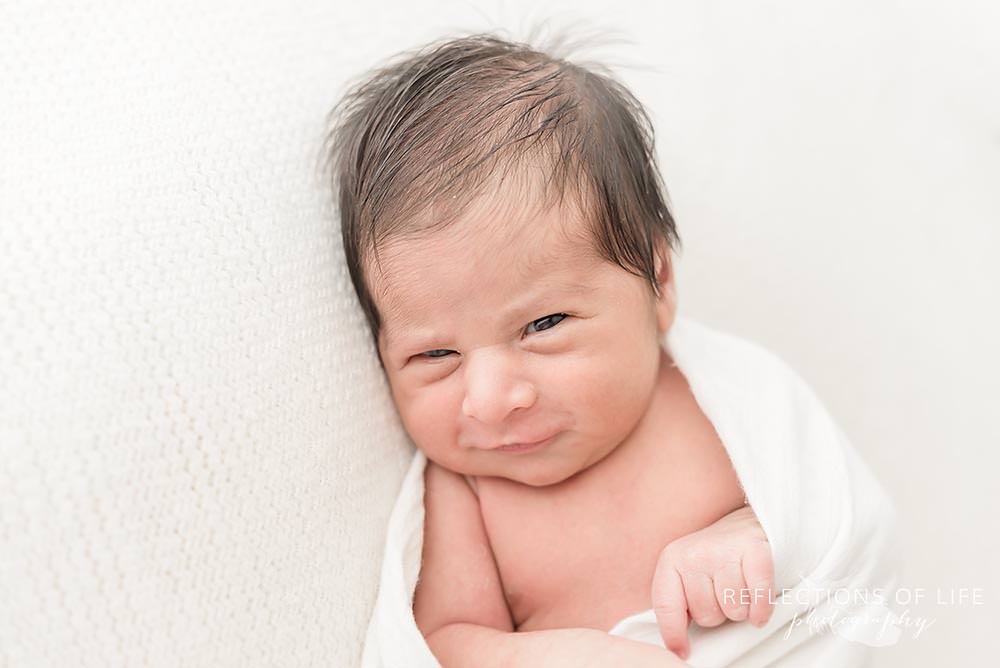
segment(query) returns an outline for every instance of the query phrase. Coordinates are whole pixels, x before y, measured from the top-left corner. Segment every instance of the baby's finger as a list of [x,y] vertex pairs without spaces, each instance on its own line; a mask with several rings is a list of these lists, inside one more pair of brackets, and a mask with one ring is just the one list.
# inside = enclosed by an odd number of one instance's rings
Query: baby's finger
[[666,647],[679,656],[682,660],[687,658],[688,650],[688,640],[687,636],[688,618],[687,605],[680,575],[672,565],[661,561],[654,575],[652,590],[652,605],[660,632]]
[[700,627],[716,627],[727,619],[719,606],[712,580],[708,575],[698,572],[681,574],[688,607],[692,618]]
[[749,603],[745,580],[740,562],[734,561],[725,565],[714,577],[715,593],[720,607],[727,618],[734,621],[743,621],[748,617]]
[[750,600],[749,611],[749,621],[759,627],[764,625],[770,617],[773,611],[772,597],[774,585],[773,565],[770,547],[767,542],[760,542],[755,544],[744,553],[742,561],[743,572],[749,591]]

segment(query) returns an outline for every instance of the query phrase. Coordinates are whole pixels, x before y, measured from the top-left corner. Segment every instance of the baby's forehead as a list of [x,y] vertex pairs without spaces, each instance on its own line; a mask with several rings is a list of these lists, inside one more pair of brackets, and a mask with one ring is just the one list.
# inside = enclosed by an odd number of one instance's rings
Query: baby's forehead
[[562,211],[552,210],[531,216],[464,220],[458,225],[424,234],[401,235],[386,242],[380,249],[377,266],[370,273],[369,285],[383,319],[408,319],[417,311],[480,302],[497,305],[518,297],[537,287],[555,290],[579,289],[593,270],[593,265],[601,261],[587,228],[578,220],[567,219]]
[[384,242],[378,250],[377,269],[372,274],[385,292],[397,284],[419,279],[430,282],[434,279],[450,280],[463,271],[475,275],[494,273],[510,276],[538,276],[599,257],[589,226],[574,217],[554,209],[533,215],[500,215],[467,219],[442,229],[400,234]]

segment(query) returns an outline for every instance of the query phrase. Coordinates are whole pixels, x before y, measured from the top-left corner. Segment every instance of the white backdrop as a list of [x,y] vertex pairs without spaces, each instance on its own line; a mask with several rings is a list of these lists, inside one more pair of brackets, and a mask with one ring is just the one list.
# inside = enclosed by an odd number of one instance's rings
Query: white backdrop
[[[390,2],[357,4],[308,2],[176,2],[153,9],[118,1],[87,10],[16,2],[0,5],[0,560],[0,665],[181,665],[352,665],[374,591],[382,529],[408,454],[354,307],[324,192],[309,170],[325,113],[347,79],[392,53],[454,31],[502,28],[518,38],[542,21],[630,39],[586,52],[615,66],[655,118],[662,166],[685,247],[678,267],[681,308],[695,318],[758,341],[787,360],[812,384],[899,504],[905,569],[901,585],[929,594],[910,614],[936,620],[923,635],[877,651],[875,665],[967,665],[992,655],[1000,591],[995,524],[1000,362],[997,300],[1000,203],[1000,6],[992,2],[701,2]],[[985,604],[944,605],[935,598],[963,587],[981,588]]]

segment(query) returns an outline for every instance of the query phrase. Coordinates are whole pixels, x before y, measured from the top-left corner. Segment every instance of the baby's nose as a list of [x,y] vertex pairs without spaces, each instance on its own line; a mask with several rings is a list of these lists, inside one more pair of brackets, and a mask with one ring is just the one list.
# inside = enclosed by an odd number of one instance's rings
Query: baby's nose
[[501,351],[480,349],[471,354],[466,355],[464,375],[465,383],[465,395],[462,406],[463,414],[486,424],[501,424],[515,409],[532,407],[537,397],[535,385],[524,377],[517,365],[509,356]]

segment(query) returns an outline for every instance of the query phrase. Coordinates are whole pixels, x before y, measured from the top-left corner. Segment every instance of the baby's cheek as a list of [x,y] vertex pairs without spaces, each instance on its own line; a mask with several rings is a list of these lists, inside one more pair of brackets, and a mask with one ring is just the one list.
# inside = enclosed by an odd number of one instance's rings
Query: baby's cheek
[[426,388],[403,399],[400,413],[406,430],[417,446],[426,453],[431,450],[439,450],[454,443],[455,412],[447,396],[439,390]]
[[642,415],[648,403],[649,393],[647,374],[609,360],[590,364],[579,368],[574,382],[570,384],[571,390],[570,400],[579,418],[587,420],[597,429],[608,429],[626,432],[631,431],[631,427]]
[[562,376],[565,380],[560,384],[565,402],[573,410],[580,410],[589,412],[600,411],[605,404],[617,402],[620,380],[611,365],[589,358],[568,361],[563,374],[553,374],[553,378]]

